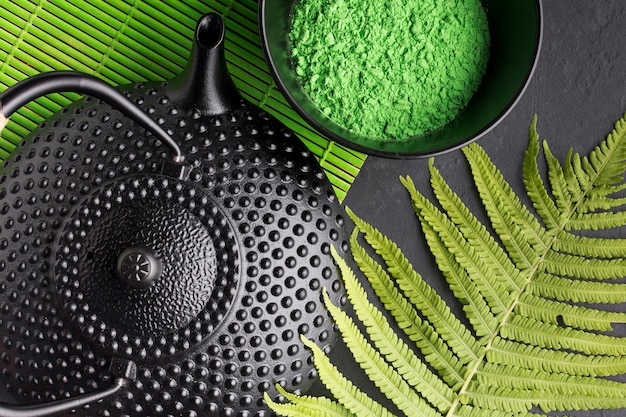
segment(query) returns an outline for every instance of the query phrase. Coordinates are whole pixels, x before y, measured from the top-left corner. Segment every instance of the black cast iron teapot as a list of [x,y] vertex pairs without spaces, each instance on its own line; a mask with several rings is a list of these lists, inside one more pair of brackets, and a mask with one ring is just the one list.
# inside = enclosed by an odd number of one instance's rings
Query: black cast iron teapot
[[17,404],[0,404],[0,416],[38,416],[67,413],[95,416],[269,416],[262,399],[266,390],[276,397],[276,382],[293,391],[305,391],[316,377],[310,354],[298,337],[304,335],[328,350],[337,336],[320,298],[322,288],[327,288],[334,303],[346,302],[337,272],[329,254],[331,245],[346,253],[343,213],[329,182],[311,153],[278,121],[241,98],[227,72],[223,54],[224,24],[219,15],[207,14],[199,21],[189,64],[181,74],[168,82],[149,82],[115,88],[91,76],[69,72],[45,73],[17,84],[0,95],[0,128],[15,110],[36,97],[53,92],[77,91],[87,96],[50,117],[22,142],[3,163],[0,178],[0,379]]

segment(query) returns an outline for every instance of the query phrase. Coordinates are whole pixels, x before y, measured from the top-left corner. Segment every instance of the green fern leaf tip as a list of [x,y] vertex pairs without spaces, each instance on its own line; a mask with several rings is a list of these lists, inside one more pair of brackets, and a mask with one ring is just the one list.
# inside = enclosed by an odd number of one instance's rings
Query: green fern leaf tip
[[[570,151],[562,163],[552,153],[546,141],[540,143],[536,115],[530,124],[528,145],[521,170],[531,207],[525,205],[481,147],[474,143],[462,149],[489,221],[484,225],[449,186],[430,158],[428,165],[434,197],[432,201],[419,192],[409,176],[399,178],[406,188],[430,251],[454,295],[462,305],[467,320],[462,321],[452,314],[445,300],[418,273],[391,240],[347,208],[347,213],[356,226],[350,239],[351,255],[363,278],[359,278],[334,248],[330,250],[342,275],[353,315],[334,305],[323,290],[324,302],[351,354],[379,390],[369,393],[350,382],[314,342],[301,337],[306,347],[311,350],[319,376],[334,398],[295,395],[277,386],[281,401],[264,396],[271,410],[286,417],[348,417],[405,415],[411,417],[537,417],[553,412],[598,409],[626,409],[626,384],[609,377],[626,375],[626,337],[613,332],[614,323],[626,324],[626,312],[618,307],[626,301],[626,239],[585,235],[585,231],[602,230],[626,225],[626,199],[619,195],[626,187],[623,180],[626,167],[626,114],[607,138],[585,157]],[[542,153],[546,164],[537,163]]]

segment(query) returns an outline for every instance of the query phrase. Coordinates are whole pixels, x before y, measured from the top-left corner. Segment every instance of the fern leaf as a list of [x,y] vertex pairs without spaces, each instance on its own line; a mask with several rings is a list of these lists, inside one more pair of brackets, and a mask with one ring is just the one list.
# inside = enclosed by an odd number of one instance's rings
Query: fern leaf
[[530,397],[529,399],[526,391],[520,391],[512,390],[507,388],[481,385],[475,384],[471,384],[467,394],[472,400],[473,406],[485,409],[493,409],[502,410],[511,413],[520,413],[532,408],[535,405]]
[[524,270],[532,267],[538,263],[542,254],[547,248],[545,243],[546,239],[546,232],[535,217],[526,209],[486,154],[477,144],[471,144],[463,149],[470,166],[479,194],[491,221],[493,228],[499,236],[509,255],[519,269]]
[[379,354],[366,340],[350,317],[344,312],[332,304],[326,292],[324,292],[324,301],[328,310],[342,335],[355,360],[385,396],[389,399],[406,415],[430,417],[440,417],[439,413],[423,400],[392,366],[388,365]]
[[490,385],[503,387],[516,390],[529,390],[550,391],[557,395],[609,397],[615,399],[624,399],[626,395],[626,384],[606,379],[569,375],[507,366],[490,363],[483,363],[477,373],[476,383],[486,386]]
[[[548,170],[548,180],[551,187],[552,196],[559,211],[561,219],[559,222],[558,230],[566,222],[573,210],[573,204],[572,202],[579,199],[581,192],[578,186],[574,187],[574,175],[572,171],[563,168],[556,157],[552,153],[546,141],[543,144],[544,157]],[[569,160],[572,151],[570,150],[567,159]],[[539,155],[535,153],[535,158]]]
[[[445,244],[443,240],[446,236],[452,239],[446,232],[451,227],[447,225],[448,219],[444,216],[420,194],[414,188],[410,191],[412,201],[421,222],[431,253],[435,256],[438,265],[456,297],[463,303],[465,312],[473,327],[477,336],[487,336],[493,334],[497,325],[497,321],[494,313],[500,313],[504,310],[503,303],[499,300],[493,301],[498,296],[489,290],[489,285],[482,285],[483,289],[487,289],[484,297],[480,292],[468,273],[458,261],[458,257],[464,256],[448,249],[450,245],[454,246],[454,243]],[[432,227],[430,222],[437,223],[439,227],[440,233]],[[461,236],[457,233],[454,238],[462,240]],[[487,301],[491,297],[492,305],[490,307]]]
[[622,175],[626,167],[626,153],[623,147],[619,146],[621,141],[626,140],[626,129],[622,123],[618,121],[613,130],[606,140],[602,142],[591,151],[589,155],[581,159],[581,164],[586,173],[592,180],[594,186],[598,184],[605,185],[616,185],[616,191],[621,188],[619,185],[623,179]]
[[[432,159],[429,159],[429,170],[431,178],[431,185],[437,199],[451,220],[484,261],[488,264],[494,275],[509,292],[519,291],[526,283],[524,278],[515,267],[506,254],[487,230],[469,210],[456,194],[449,187],[435,166]],[[415,199],[419,198],[417,190],[409,177],[402,177],[401,182],[408,191],[415,207]]]
[[487,358],[490,362],[503,365],[514,366],[526,369],[537,369],[553,373],[562,373],[580,376],[611,376],[626,373],[626,356],[612,356],[584,355],[568,352],[547,349],[512,341],[496,338],[487,354]]
[[465,369],[458,358],[439,337],[436,332],[428,322],[423,321],[409,301],[399,293],[393,282],[388,275],[356,242],[355,233],[351,240],[352,253],[356,263],[367,278],[379,299],[394,318],[400,328],[417,347],[427,359],[429,363],[439,374],[444,381],[453,389],[457,389],[463,384]]
[[288,403],[280,403],[273,401],[267,392],[264,393],[264,400],[274,412],[285,417],[357,417],[337,402],[324,397],[300,396],[286,392],[283,387],[277,384],[276,387],[279,393],[287,399]]
[[557,301],[576,302],[595,304],[618,304],[626,301],[626,284],[601,282],[582,280],[576,280],[543,273],[536,275],[532,282],[528,285],[527,290],[529,294],[536,295],[542,298],[553,299]]
[[[565,210],[569,208],[569,195],[565,187],[559,186],[565,183],[561,177],[552,183],[558,186],[553,189],[556,202],[551,199],[541,177],[537,163],[537,159],[539,152],[539,137],[536,129],[537,119],[536,114],[533,118],[529,131],[529,143],[525,155],[523,164],[523,177],[527,192],[532,202],[535,209],[543,221],[548,230],[555,230],[560,228],[563,220],[561,213]],[[555,175],[560,173],[556,170]]]
[[491,409],[487,409],[465,405],[461,405],[450,417],[545,417],[534,413],[523,412],[521,413],[514,413],[502,411]]
[[[574,201],[573,212],[565,227],[569,230],[596,230],[617,227],[623,225],[626,218],[626,212],[597,211],[600,209],[606,210],[617,207],[623,204],[625,200],[609,198],[611,195],[624,189],[623,178],[623,173],[626,168],[626,122],[622,119],[616,123],[615,127],[607,139],[593,149],[589,156],[582,158],[577,154],[569,154],[564,167],[564,171],[569,179],[570,190],[574,191],[577,197]],[[575,178],[578,185],[577,189],[572,178]],[[543,146],[548,149],[547,145]]]
[[[483,338],[493,335],[498,324],[496,317],[492,314],[486,302],[476,287],[475,287],[467,273],[456,261],[455,256],[447,252],[444,244],[437,233],[424,221],[422,227],[431,251],[435,257],[439,268],[442,272],[455,296],[463,304],[463,308],[477,336]],[[479,340],[480,344],[484,344],[483,340]]]
[[483,261],[482,257],[464,237],[449,219],[422,195],[413,188],[409,192],[416,212],[421,222],[438,234],[439,238],[446,247],[446,251],[454,255],[456,262],[466,270],[474,285],[488,304],[493,314],[497,315],[507,310],[512,302],[510,294],[500,283],[492,268],[492,263]]
[[591,355],[609,355],[613,356],[626,355],[626,345],[622,338],[596,334],[570,328],[565,328],[558,325],[540,322],[517,315],[513,315],[501,328],[500,337],[530,344],[539,347],[553,349],[567,349]]
[[572,255],[584,257],[615,258],[626,258],[626,239],[616,239],[594,238],[575,235],[563,230],[559,230],[552,244],[552,249],[559,252],[568,253]]
[[584,169],[580,155],[574,152],[569,162],[572,164],[572,169],[571,169],[574,174],[577,181],[578,186],[581,192],[580,195],[584,196],[586,192],[591,188],[592,180]]
[[[581,230],[588,229],[597,230],[602,228],[602,223],[607,222],[607,227],[615,227],[623,224],[623,216],[610,213],[598,214],[583,216],[580,213],[591,213],[598,209],[607,210],[625,204],[626,199],[607,199],[609,195],[624,189],[626,184],[614,185],[614,181],[619,181],[621,177],[608,179],[603,176],[596,179],[596,186],[587,190],[581,190],[576,180],[571,161],[572,151],[568,154],[564,169],[552,153],[547,142],[544,142],[544,154],[548,167],[548,173],[553,195],[562,217],[565,228],[569,230]],[[614,251],[624,254],[624,245],[616,242],[615,246],[604,249],[602,253],[599,246],[594,253],[582,251],[565,249],[565,251],[586,256],[607,256]],[[575,236],[584,242],[590,242],[594,239]],[[554,250],[561,250],[557,241]],[[561,236],[569,235],[559,230]],[[588,226],[584,225],[586,221],[590,222]],[[594,246],[585,248],[593,250]],[[596,243],[600,243],[601,239],[597,239]],[[577,183],[575,187],[571,184]],[[564,185],[569,183],[569,187]],[[574,213],[575,209],[579,213]]]
[[588,258],[559,253],[551,250],[547,252],[542,262],[542,271],[552,274],[587,279],[617,279],[626,276],[626,259],[600,259]]
[[328,387],[335,398],[348,410],[359,417],[363,416],[372,417],[393,417],[395,416],[379,403],[372,399],[366,394],[345,378],[330,361],[321,349],[316,344],[302,336],[302,342],[312,351],[315,365],[321,381]]
[[577,208],[581,212],[589,213],[599,210],[606,211],[626,204],[626,198],[605,198],[609,195],[617,191],[613,187],[599,186],[595,186],[589,193],[587,198],[582,202],[579,203]]
[[623,404],[624,400],[620,398],[616,399],[601,396],[597,397],[590,397],[586,395],[574,396],[576,395],[558,395],[550,390],[543,391],[537,390],[522,390],[476,384],[472,384],[468,390],[468,394],[472,399],[472,405],[482,408],[502,410],[514,413],[522,413],[533,407],[538,406],[545,412],[571,410],[605,409],[616,408]]
[[[615,127],[607,139],[594,148],[591,152],[588,157],[576,158],[577,163],[585,173],[590,182],[587,186],[587,190],[584,190],[587,197],[594,196],[594,189],[598,184],[601,186],[612,186],[615,193],[623,188],[619,185],[623,179],[622,175],[626,167],[626,147],[621,146],[626,140],[626,124],[621,120],[616,123]],[[609,195],[611,191],[603,191],[603,194]]]
[[[574,305],[533,296],[529,293],[523,293],[514,309],[515,313],[521,316],[530,318],[547,323],[558,324],[561,322],[567,326],[585,330],[604,331],[612,331],[611,323],[626,323],[626,313],[605,311],[591,308],[580,305]],[[567,292],[566,287],[562,291]]]
[[427,400],[441,411],[447,411],[455,396],[451,388],[446,385],[422,363],[409,346],[401,340],[387,323],[382,313],[367,300],[367,295],[350,269],[333,247],[332,252],[341,272],[349,299],[355,310],[357,317],[366,326],[367,332],[374,345],[385,358],[412,387],[423,395]]
[[[575,174],[573,167],[572,161],[574,153],[573,154],[573,149],[570,148],[566,157],[566,159],[562,167],[560,165],[557,159],[553,157],[552,158],[563,172],[567,187],[572,197],[572,202],[581,200],[582,191]],[[547,157],[552,155],[549,149],[547,142],[544,142],[544,155]],[[574,210],[573,203],[570,208],[572,212]],[[548,168],[550,171],[550,164]]]
[[584,230],[599,230],[619,227],[624,225],[626,222],[626,212],[622,211],[620,212],[607,212],[575,213],[568,221],[566,227],[567,230],[577,231]]
[[[354,414],[348,412],[344,414],[339,412],[333,408],[324,406],[319,404],[292,402],[294,403],[278,403],[273,401],[266,396],[265,401],[268,406],[278,415],[286,417],[354,417]],[[332,402],[327,399],[328,404]]]
[[351,211],[347,210],[355,225],[361,231],[368,242],[385,261],[390,272],[413,305],[419,309],[441,336],[450,346],[460,359],[468,363],[472,362],[478,359],[481,353],[481,348],[473,336],[454,315],[446,304],[412,267],[410,263],[395,244],[381,234],[378,230],[361,220]]

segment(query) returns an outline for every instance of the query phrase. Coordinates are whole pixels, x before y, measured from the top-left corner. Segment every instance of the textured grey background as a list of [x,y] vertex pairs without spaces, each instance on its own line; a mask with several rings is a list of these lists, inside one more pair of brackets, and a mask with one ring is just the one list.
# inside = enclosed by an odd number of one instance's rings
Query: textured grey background
[[[548,140],[553,153],[562,160],[570,147],[583,155],[603,140],[626,111],[626,0],[543,0],[544,27],[543,42],[537,67],[526,91],[515,107],[498,126],[478,141],[517,191],[523,192],[521,177],[521,163],[527,143],[527,131],[533,115],[537,113],[540,138]],[[366,220],[372,220],[382,230],[410,247],[414,240],[411,234],[417,227],[408,206],[409,198],[398,180],[399,175],[410,175],[420,190],[427,190],[427,161],[423,159],[407,160],[394,160],[369,156],[344,202]],[[466,165],[460,151],[454,151],[434,159],[436,165],[461,194],[473,194],[473,190],[467,190]]]
[[[563,161],[569,148],[584,155],[603,140],[626,111],[626,0],[543,0],[543,41],[538,64],[527,90],[517,105],[497,127],[478,141],[486,151],[518,194],[524,194],[521,172],[523,153],[526,148],[528,127],[534,114],[538,115],[538,129],[541,139],[547,139],[555,156]],[[445,285],[426,248],[407,194],[398,180],[399,176],[410,175],[418,189],[428,195],[427,160],[395,160],[373,157],[369,157],[345,200],[345,204],[396,242],[421,274],[443,293]],[[481,212],[475,189],[469,180],[466,163],[459,150],[436,158],[435,164],[454,189],[476,213]],[[572,414],[597,417],[624,417],[626,409]],[[344,365],[348,358],[340,358],[346,353],[339,350],[335,354]],[[612,233],[626,238],[626,227]]]

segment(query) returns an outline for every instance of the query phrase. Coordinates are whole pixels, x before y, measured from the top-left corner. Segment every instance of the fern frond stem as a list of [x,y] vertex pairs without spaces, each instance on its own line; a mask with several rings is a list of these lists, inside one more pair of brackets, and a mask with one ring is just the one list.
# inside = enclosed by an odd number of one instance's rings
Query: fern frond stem
[[354,414],[360,417],[396,417],[379,403],[372,399],[366,394],[360,390],[340,373],[337,368],[333,365],[325,354],[316,344],[305,337],[301,336],[302,342],[312,351],[316,368],[317,368],[320,379],[338,401],[347,409]]
[[[411,386],[441,411],[448,409],[455,393],[433,373],[425,365],[413,352],[411,348],[399,338],[393,329],[387,323],[386,319],[379,310],[370,303],[364,290],[353,272],[333,247],[332,252],[335,261],[339,266],[349,299],[355,310],[357,316],[365,326],[368,334],[376,347]],[[360,256],[364,256],[364,251],[362,247],[360,252]]]

